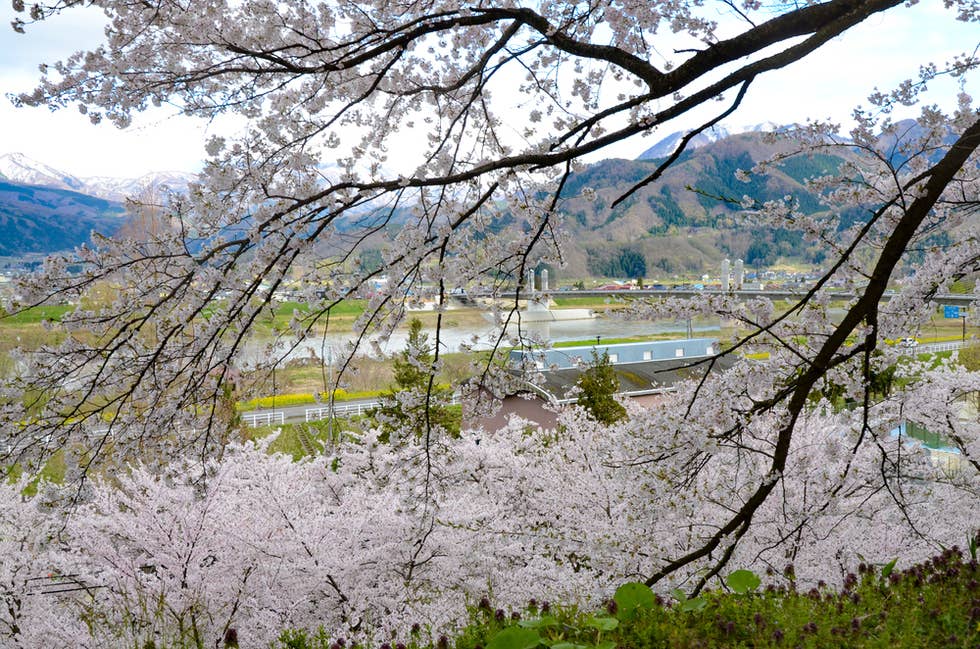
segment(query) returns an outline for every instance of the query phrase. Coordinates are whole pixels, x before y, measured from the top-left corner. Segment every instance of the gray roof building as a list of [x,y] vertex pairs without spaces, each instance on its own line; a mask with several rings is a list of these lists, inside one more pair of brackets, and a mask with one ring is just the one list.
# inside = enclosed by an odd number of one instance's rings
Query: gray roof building
[[717,339],[701,338],[636,343],[606,344],[510,352],[509,359],[515,371],[538,369],[536,374],[518,394],[504,397],[501,411],[492,417],[483,419],[463,416],[468,425],[491,430],[505,425],[509,416],[513,413],[547,428],[556,425],[554,406],[573,401],[566,396],[596,354],[607,353],[620,385],[618,394],[632,398],[651,406],[661,398],[656,395],[671,391],[679,381],[702,378],[706,372],[728,370],[736,360],[731,356],[716,357],[719,347]]
[[610,363],[615,366],[636,363],[705,357],[714,355],[718,348],[717,340],[709,338],[695,338],[690,339],[611,344],[600,344],[591,345],[533,350],[515,350],[510,352],[509,359],[513,367],[536,367],[543,370],[553,370],[572,369],[590,363],[594,354],[601,356],[604,352],[608,354]]
[[712,360],[718,350],[718,340],[710,338],[691,339],[596,345],[517,351],[510,351],[510,362],[516,368],[536,368],[543,379],[534,381],[529,387],[551,401],[562,401],[594,357],[606,353],[620,383],[620,394],[635,396],[663,392],[681,380],[702,376],[706,371],[724,369],[732,366],[728,357]]

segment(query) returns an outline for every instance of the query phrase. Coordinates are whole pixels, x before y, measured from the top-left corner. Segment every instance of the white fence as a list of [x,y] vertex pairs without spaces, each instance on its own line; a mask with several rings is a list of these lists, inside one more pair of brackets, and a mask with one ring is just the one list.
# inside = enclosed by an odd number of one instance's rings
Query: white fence
[[243,414],[242,418],[245,423],[251,427],[255,427],[267,425],[281,424],[285,424],[285,413],[278,411],[268,411],[270,412],[247,413]]
[[[378,408],[382,403],[378,401],[361,401],[349,403],[337,403],[333,405],[333,417],[356,416],[365,414],[369,411]],[[308,422],[326,419],[331,417],[329,405],[324,407],[308,408],[305,411],[305,420]],[[449,402],[452,405],[457,405],[461,403],[459,396],[454,394]]]
[[[365,414],[369,410],[375,409],[381,405],[378,401],[365,402],[343,403],[333,405],[333,416],[356,416]],[[330,418],[330,406],[325,407],[311,408],[305,409],[305,420],[308,422],[321,420]]]
[[922,344],[915,348],[910,350],[911,352],[934,353],[959,350],[966,346],[966,343],[961,341],[951,341],[953,342],[933,343],[928,343]]

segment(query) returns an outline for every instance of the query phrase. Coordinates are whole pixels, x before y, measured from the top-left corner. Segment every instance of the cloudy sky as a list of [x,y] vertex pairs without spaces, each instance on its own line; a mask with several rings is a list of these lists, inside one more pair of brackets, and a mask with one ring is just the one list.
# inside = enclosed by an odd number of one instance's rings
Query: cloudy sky
[[[833,120],[847,124],[849,113],[876,87],[886,91],[905,78],[914,76],[923,61],[942,63],[958,52],[977,47],[977,26],[953,22],[939,0],[925,0],[911,9],[899,9],[867,22],[819,51],[818,56],[757,82],[731,123],[736,126],[768,121],[780,124],[802,121],[809,117]],[[197,171],[204,156],[203,138],[217,126],[173,115],[167,108],[148,112],[136,119],[133,126],[122,131],[108,124],[93,126],[75,110],[15,109],[4,95],[0,99],[0,155],[16,151],[78,176],[106,175],[130,178],[149,171],[177,170]],[[39,62],[53,62],[76,50],[94,47],[100,42],[102,22],[98,14],[75,11],[44,24],[29,28],[27,35],[16,34],[8,27],[15,14],[6,0],[0,6],[0,91],[4,94],[33,89]],[[635,157],[668,132],[623,143],[600,157]],[[950,107],[958,87],[949,81],[932,84],[930,100]],[[976,97],[980,92],[975,75],[965,89]]]

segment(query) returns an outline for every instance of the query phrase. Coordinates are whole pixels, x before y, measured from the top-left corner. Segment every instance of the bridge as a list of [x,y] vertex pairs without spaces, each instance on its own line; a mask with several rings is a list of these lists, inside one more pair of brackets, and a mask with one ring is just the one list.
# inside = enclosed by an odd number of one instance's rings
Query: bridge
[[[726,291],[716,289],[670,288],[658,289],[599,289],[538,292],[521,292],[520,299],[529,299],[572,297],[607,298],[689,298],[705,295],[732,295],[743,300],[764,297],[775,300],[799,300],[807,294],[807,288],[793,289],[738,290]],[[953,294],[948,293],[936,295],[933,299],[936,304],[966,307],[970,306],[978,298],[971,294]],[[515,299],[515,291],[494,294],[487,293],[470,293],[471,297],[486,298],[493,297],[507,299]],[[830,294],[835,298],[844,301],[857,298],[857,293],[842,291]],[[887,290],[882,299],[886,301],[898,293]]]

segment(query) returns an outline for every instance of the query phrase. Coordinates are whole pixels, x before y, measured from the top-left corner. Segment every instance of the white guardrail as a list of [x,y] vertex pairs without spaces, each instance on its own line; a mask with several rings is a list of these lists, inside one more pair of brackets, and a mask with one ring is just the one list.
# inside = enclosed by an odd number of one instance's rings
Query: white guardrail
[[252,427],[265,426],[263,425],[285,424],[285,413],[278,411],[269,411],[271,412],[251,413],[246,413],[242,415],[243,422]]
[[[382,405],[377,401],[359,402],[348,404],[341,403],[333,405],[333,416],[353,416],[365,414],[368,411],[376,408]],[[325,407],[309,408],[305,409],[305,420],[308,422],[321,420],[330,418],[330,406]]]
[[923,343],[914,348],[913,348],[908,351],[924,353],[933,353],[958,350],[967,345],[967,342],[957,341],[951,341],[953,342],[935,343]]
[[[333,405],[333,416],[356,416],[364,414],[371,410],[378,408],[382,403],[378,401],[371,401],[367,402],[339,403]],[[329,405],[323,407],[311,408],[305,409],[305,420],[308,422],[326,419],[331,417]],[[448,403],[451,405],[459,405],[461,402],[459,395],[454,394]]]

